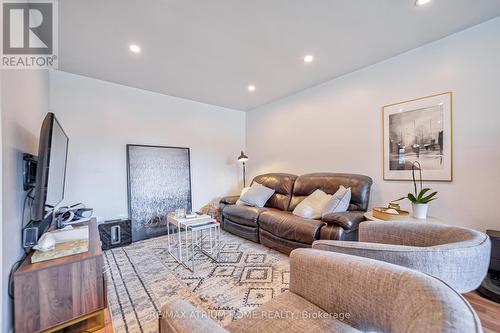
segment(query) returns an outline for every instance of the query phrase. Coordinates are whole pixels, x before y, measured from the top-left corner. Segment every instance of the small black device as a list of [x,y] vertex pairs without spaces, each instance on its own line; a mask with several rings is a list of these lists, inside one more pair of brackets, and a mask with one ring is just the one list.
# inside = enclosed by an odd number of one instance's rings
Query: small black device
[[486,297],[500,304],[500,231],[491,230],[487,230],[486,234],[487,233],[490,238],[492,247],[491,248],[491,257],[489,270],[487,275],[485,279],[477,291]]
[[50,214],[40,221],[31,221],[23,228],[22,235],[23,247],[28,249],[32,247],[37,244],[38,240],[45,231],[51,226],[53,220],[53,216],[54,215]]
[[36,245],[38,240],[38,227],[27,227],[23,229],[23,235],[22,239],[24,248],[30,248]]
[[30,189],[34,188],[36,183],[37,161],[37,157],[33,155],[25,153],[23,155],[23,187],[25,191],[29,191]]
[[111,220],[100,223],[98,227],[101,241],[102,250],[107,250],[118,247],[124,246],[132,243],[132,237],[131,220],[127,219],[117,219],[115,220]]

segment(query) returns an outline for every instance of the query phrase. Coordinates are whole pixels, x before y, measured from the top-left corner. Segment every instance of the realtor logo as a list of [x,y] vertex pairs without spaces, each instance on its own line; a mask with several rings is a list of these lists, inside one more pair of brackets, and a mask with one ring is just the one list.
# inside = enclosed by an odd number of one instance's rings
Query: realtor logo
[[17,69],[24,68],[28,69],[39,68],[57,68],[57,57],[56,53],[57,49],[57,1],[3,1],[2,4],[2,68],[13,68]]

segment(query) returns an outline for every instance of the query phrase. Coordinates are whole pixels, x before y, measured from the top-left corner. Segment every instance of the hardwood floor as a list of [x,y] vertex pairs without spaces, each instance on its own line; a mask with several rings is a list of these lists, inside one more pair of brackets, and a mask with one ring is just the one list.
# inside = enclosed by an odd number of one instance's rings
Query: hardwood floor
[[113,327],[112,325],[111,316],[109,312],[109,308],[108,307],[105,311],[105,327],[102,329],[95,332],[96,333],[114,333]]
[[483,297],[476,292],[472,292],[464,295],[469,302],[475,310],[479,317],[482,323],[484,332],[487,333],[500,333],[500,304],[494,302],[488,299]]
[[[476,292],[472,292],[464,295],[469,302],[475,310],[479,316],[483,326],[484,333],[500,333],[500,304],[496,303],[485,298],[480,295]],[[108,308],[105,313],[106,313],[105,317],[106,327],[96,332],[97,333],[114,333],[111,320],[111,318]]]

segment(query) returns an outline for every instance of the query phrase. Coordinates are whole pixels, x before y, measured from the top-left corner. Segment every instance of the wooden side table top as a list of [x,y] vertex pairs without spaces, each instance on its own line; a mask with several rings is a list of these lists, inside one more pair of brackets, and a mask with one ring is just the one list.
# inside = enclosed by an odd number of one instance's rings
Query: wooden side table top
[[[418,219],[411,216],[409,216],[409,217],[396,220],[391,220],[393,221],[414,222],[424,222],[439,223],[443,223],[443,221],[438,218],[430,216],[429,216],[425,219]],[[385,220],[379,219],[374,217],[372,212],[371,210],[363,214],[364,215],[365,219],[369,221],[375,221],[388,222]]]

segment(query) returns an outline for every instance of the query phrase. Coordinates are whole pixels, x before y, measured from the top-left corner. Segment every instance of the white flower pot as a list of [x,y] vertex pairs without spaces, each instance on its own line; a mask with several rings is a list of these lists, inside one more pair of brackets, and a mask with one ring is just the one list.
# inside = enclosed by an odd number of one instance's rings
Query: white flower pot
[[418,204],[412,203],[413,217],[419,219],[426,219],[427,217],[428,210],[429,204]]

